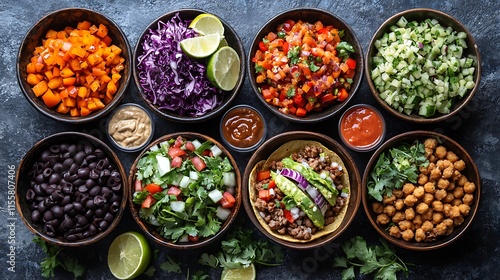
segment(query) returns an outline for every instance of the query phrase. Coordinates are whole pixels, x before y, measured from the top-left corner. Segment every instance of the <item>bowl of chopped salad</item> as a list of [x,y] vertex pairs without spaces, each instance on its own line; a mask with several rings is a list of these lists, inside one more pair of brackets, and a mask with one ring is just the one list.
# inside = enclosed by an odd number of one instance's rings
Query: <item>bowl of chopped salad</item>
[[471,225],[479,207],[481,182],[479,173],[473,159],[461,145],[449,137],[435,132],[425,131],[411,131],[392,137],[376,150],[367,165],[363,176],[362,187],[362,201],[364,209],[371,223],[379,234],[392,243],[405,249],[424,251],[442,248],[458,240]]
[[140,37],[134,50],[133,75],[141,97],[154,112],[171,121],[187,123],[205,121],[225,111],[239,92],[244,80],[244,70],[245,52],[241,40],[236,32],[228,23],[218,16],[196,9],[182,9],[169,12],[153,21],[144,31]]
[[207,136],[196,133],[181,132],[163,136],[152,143],[138,156],[133,165],[129,175],[131,188],[129,201],[133,217],[145,233],[151,237],[157,243],[170,248],[179,249],[199,248],[216,240],[223,235],[236,218],[241,204],[241,176],[235,161],[229,152],[217,141]]
[[406,121],[418,123],[435,123],[451,117],[460,111],[473,97],[479,87],[481,74],[481,63],[479,50],[472,35],[463,24],[453,17],[440,11],[424,8],[418,8],[400,12],[387,19],[377,30],[371,40],[366,57],[366,73],[368,84],[373,95],[380,105],[392,114]]
[[362,48],[354,32],[348,24],[336,15],[328,11],[314,8],[296,8],[279,14],[272,18],[257,32],[248,55],[247,71],[251,85],[257,97],[266,107],[279,116],[288,120],[301,123],[309,123],[325,120],[340,112],[353,97],[361,84],[364,65]]

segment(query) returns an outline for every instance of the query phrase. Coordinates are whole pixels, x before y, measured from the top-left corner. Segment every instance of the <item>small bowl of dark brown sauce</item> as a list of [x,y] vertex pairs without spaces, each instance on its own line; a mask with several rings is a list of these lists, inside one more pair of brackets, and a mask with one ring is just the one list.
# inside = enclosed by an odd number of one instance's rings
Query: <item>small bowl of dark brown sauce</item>
[[121,104],[118,108],[116,108],[108,120],[107,127],[107,134],[111,143],[117,148],[122,151],[129,152],[135,152],[144,148],[152,140],[154,133],[154,123],[150,113],[140,105],[132,103]]
[[222,118],[220,125],[220,131],[221,137],[225,145],[238,152],[249,152],[254,150],[263,143],[266,137],[267,128],[262,115],[258,110],[251,106],[247,105],[237,105],[226,112]]

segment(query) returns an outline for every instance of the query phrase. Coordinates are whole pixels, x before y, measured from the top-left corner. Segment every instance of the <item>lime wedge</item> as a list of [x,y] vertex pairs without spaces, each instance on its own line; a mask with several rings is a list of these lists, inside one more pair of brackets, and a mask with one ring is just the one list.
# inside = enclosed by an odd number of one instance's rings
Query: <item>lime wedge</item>
[[256,272],[255,268],[253,264],[249,266],[244,268],[230,269],[224,268],[222,272],[221,279],[222,280],[238,280],[242,279],[249,280],[254,280],[256,277]]
[[112,274],[119,279],[132,279],[142,274],[149,264],[151,256],[150,248],[145,237],[137,232],[127,232],[120,235],[114,239],[108,251],[108,266]]
[[224,28],[220,20],[215,16],[211,14],[207,14],[205,13],[199,15],[190,23],[189,28],[191,28],[201,35],[205,35],[218,33],[219,35],[223,36],[224,34]]
[[185,39],[180,42],[181,50],[189,56],[195,58],[204,58],[209,56],[213,54],[217,49],[221,40],[221,36],[217,33],[210,34],[203,36],[201,36]]
[[225,91],[229,91],[233,89],[237,84],[240,72],[240,60],[238,55],[236,51],[232,48],[228,46],[223,46],[212,55],[209,59],[207,69],[207,76],[210,82],[216,87]]

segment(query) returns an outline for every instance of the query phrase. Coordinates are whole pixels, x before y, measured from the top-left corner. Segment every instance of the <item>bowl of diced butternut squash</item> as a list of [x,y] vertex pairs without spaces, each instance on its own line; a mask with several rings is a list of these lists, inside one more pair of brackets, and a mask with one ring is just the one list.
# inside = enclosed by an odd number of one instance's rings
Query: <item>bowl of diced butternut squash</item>
[[57,120],[69,123],[83,123],[98,119],[110,112],[120,101],[124,95],[131,78],[131,48],[124,33],[117,24],[107,17],[92,10],[80,8],[68,8],[53,12],[43,17],[30,28],[20,46],[17,59],[17,77],[20,87],[28,101],[40,112],[44,115]]

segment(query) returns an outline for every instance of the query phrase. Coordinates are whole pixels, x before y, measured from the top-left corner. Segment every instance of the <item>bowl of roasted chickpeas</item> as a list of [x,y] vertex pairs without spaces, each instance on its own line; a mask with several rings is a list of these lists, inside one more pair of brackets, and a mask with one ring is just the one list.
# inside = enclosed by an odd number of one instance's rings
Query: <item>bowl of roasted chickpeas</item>
[[376,150],[368,163],[363,176],[362,185],[362,201],[364,209],[373,227],[388,241],[402,248],[421,251],[437,249],[447,246],[461,237],[474,220],[480,201],[480,189],[481,185],[479,173],[474,161],[466,150],[454,140],[444,135],[435,132],[425,131],[411,131],[393,137]]

